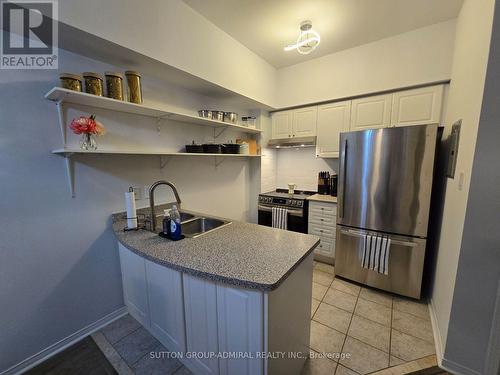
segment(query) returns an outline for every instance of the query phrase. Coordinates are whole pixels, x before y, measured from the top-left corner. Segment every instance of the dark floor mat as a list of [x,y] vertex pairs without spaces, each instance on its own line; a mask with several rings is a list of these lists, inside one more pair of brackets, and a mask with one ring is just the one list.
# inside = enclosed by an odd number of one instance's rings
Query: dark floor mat
[[44,374],[59,375],[66,375],[70,374],[75,375],[117,375],[117,373],[96,344],[91,337],[87,337],[68,348],[45,361],[25,373],[29,375],[40,375]]

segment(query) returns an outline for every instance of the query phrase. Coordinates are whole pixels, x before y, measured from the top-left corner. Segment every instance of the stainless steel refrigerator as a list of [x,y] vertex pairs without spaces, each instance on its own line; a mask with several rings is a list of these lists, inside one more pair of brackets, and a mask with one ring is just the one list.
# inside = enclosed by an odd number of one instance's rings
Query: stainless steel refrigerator
[[[381,289],[414,298],[420,298],[425,256],[434,168],[437,142],[441,134],[437,124],[429,125],[399,127],[340,133],[340,147],[336,241],[335,271],[339,276]],[[388,235],[391,239],[388,276],[362,267],[360,257],[363,247],[364,234],[379,234]]]

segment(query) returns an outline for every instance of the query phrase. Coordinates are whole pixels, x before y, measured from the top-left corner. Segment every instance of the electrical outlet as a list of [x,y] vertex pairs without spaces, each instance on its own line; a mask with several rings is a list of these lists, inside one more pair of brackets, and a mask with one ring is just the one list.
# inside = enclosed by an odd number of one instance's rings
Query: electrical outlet
[[458,184],[458,190],[461,191],[463,190],[465,181],[465,173],[464,171],[460,171],[459,175]]

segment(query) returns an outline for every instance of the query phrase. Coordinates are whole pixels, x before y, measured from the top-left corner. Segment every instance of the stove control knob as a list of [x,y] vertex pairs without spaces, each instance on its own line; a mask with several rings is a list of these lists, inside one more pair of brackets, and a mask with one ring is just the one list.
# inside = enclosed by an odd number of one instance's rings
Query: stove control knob
[[298,201],[297,204],[297,206],[302,207],[302,201]]

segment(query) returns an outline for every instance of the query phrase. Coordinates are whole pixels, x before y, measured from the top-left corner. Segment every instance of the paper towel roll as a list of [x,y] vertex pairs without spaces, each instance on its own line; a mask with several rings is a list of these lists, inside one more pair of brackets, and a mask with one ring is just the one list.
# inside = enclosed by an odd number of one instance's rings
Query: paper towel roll
[[133,190],[132,191],[126,192],[125,195],[125,202],[127,217],[127,228],[129,229],[133,229],[137,228],[137,217],[135,199],[135,194]]

